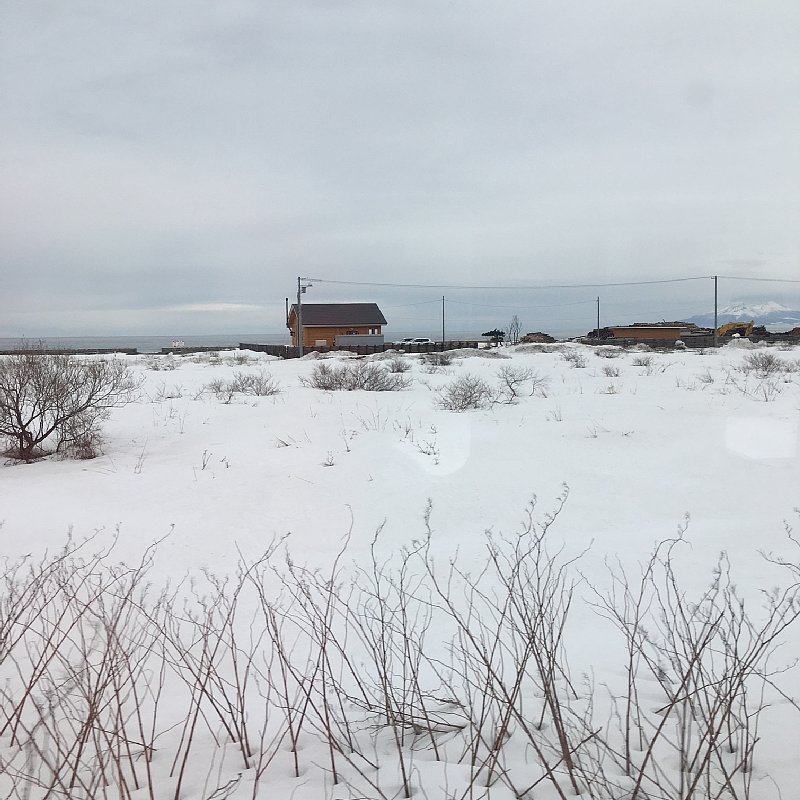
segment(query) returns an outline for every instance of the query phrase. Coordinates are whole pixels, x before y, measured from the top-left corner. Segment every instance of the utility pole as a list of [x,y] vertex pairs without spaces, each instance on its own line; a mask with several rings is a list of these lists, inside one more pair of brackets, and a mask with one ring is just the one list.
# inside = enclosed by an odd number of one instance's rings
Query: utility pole
[[714,284],[714,321],[713,344],[714,349],[718,347],[718,275],[713,276]]
[[299,356],[302,357],[303,353],[303,343],[302,312],[302,295],[303,291],[302,286],[302,281],[301,277],[298,277],[297,282],[297,303],[296,307],[297,327],[297,340],[296,344],[299,349]]
[[597,303],[597,338],[600,339],[600,297],[598,296],[596,301]]
[[311,288],[312,284],[308,283],[304,283],[307,279],[298,276],[297,283],[297,345],[299,349],[299,356],[303,356],[303,335],[302,312],[302,294],[306,293],[307,288]]
[[444,344],[445,338],[445,297],[443,294],[442,299],[442,341]]

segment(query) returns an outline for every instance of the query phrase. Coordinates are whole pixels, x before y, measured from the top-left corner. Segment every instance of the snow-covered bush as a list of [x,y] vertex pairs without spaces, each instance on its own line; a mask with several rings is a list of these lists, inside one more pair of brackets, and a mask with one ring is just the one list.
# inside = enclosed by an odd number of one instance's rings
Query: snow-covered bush
[[391,372],[378,364],[364,361],[359,361],[355,363],[337,366],[326,363],[315,364],[310,377],[301,379],[301,383],[306,386],[327,391],[351,391],[355,390],[374,391],[395,391],[403,389],[410,385],[410,379],[403,375]]

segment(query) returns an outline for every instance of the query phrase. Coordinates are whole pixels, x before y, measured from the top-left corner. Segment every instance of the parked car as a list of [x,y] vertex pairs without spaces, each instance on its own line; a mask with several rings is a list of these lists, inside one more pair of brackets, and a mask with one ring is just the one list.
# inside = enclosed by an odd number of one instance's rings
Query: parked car
[[403,339],[394,343],[394,344],[398,346],[415,345],[436,344],[432,339],[425,337],[407,337]]

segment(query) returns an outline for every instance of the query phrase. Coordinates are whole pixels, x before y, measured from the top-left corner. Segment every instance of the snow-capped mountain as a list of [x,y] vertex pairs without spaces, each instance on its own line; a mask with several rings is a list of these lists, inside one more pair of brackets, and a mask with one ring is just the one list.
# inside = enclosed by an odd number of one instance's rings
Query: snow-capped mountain
[[[722,325],[730,322],[743,322],[754,320],[757,325],[772,326],[785,326],[794,327],[800,325],[800,310],[791,309],[777,302],[768,301],[759,303],[734,302],[727,306],[718,310],[718,324]],[[714,323],[714,314],[712,312],[689,317],[684,321],[704,327],[711,327]]]
[[759,304],[746,304],[742,302],[735,302],[728,306],[721,309],[719,313],[734,316],[748,317],[746,319],[754,319],[776,313],[781,314],[785,312],[793,313],[789,308],[776,302],[767,302]]

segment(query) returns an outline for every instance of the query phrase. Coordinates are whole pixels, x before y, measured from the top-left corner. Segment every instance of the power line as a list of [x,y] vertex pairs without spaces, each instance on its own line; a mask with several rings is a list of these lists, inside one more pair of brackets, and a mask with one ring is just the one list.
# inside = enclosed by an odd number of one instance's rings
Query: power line
[[593,304],[597,301],[593,299],[564,303],[528,306],[512,305],[497,305],[474,303],[452,299],[446,301],[453,304],[464,305],[481,308],[517,309],[518,310],[541,309],[558,308],[575,306],[580,305]]
[[800,279],[793,279],[771,278],[767,277],[765,278],[747,277],[735,276],[719,275],[719,279],[746,281],[764,282],[785,283],[800,283]]
[[639,281],[611,282],[603,283],[587,283],[539,285],[480,285],[391,283],[367,281],[358,281],[336,280],[311,277],[304,277],[303,280],[329,284],[367,286],[390,288],[447,289],[484,290],[504,290],[508,291],[586,288],[594,288],[666,284],[713,279],[713,275]]
[[403,308],[410,307],[433,304],[438,304],[442,301],[438,298],[434,300],[422,301],[411,303],[402,304],[396,305],[381,305],[387,309],[394,308]]

